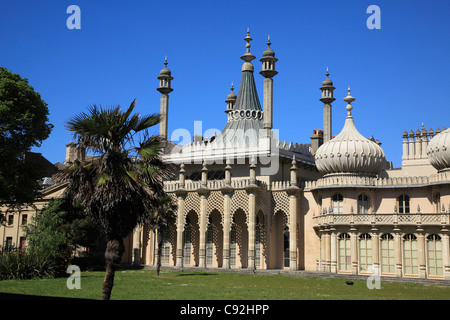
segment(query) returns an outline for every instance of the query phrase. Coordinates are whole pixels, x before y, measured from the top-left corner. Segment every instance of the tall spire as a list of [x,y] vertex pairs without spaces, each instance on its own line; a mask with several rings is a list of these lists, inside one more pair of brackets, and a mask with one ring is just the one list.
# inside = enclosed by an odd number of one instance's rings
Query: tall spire
[[324,143],[331,140],[332,134],[332,109],[331,104],[335,99],[333,96],[333,91],[336,87],[333,87],[333,82],[329,78],[329,71],[327,66],[326,79],[322,82],[322,86],[319,88],[322,92],[321,98],[319,100],[324,103],[323,110],[323,141]]
[[270,36],[269,34],[267,43],[268,47],[263,53],[263,57],[259,60],[262,62],[262,69],[260,73],[264,78],[264,90],[263,97],[264,115],[263,119],[264,123],[263,128],[271,130],[273,127],[273,77],[279,73],[275,69],[275,63],[279,60],[275,57],[275,53],[270,47],[271,44],[270,40]]
[[160,115],[161,119],[160,124],[160,134],[159,134],[162,139],[166,140],[168,136],[167,134],[168,128],[168,107],[169,93],[173,91],[170,81],[174,79],[171,75],[171,71],[167,67],[168,62],[167,61],[167,55],[164,62],[165,67],[160,71],[160,75],[156,78],[160,80],[159,87],[156,89],[161,93],[160,104]]

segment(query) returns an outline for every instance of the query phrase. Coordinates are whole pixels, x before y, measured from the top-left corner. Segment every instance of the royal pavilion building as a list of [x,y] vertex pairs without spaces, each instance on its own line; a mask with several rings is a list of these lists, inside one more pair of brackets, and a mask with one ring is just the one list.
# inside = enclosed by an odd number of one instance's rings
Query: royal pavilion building
[[[345,100],[347,113],[336,112],[334,116],[345,117],[345,124],[337,135],[332,135],[332,108],[334,88],[328,71],[320,89],[323,106],[323,129],[314,129],[309,141],[302,143],[281,142],[273,125],[273,82],[276,75],[276,58],[269,39],[267,49],[262,53],[260,74],[264,80],[262,106],[255,85],[255,68],[252,62],[256,58],[251,52],[251,36],[247,32],[241,79],[237,93],[232,88],[225,101],[224,127],[220,133],[209,137],[195,136],[189,144],[177,145],[167,140],[163,160],[175,166],[177,179],[165,182],[165,189],[177,205],[176,222],[163,240],[162,265],[180,268],[192,267],[222,269],[286,269],[348,274],[371,274],[378,269],[381,276],[450,279],[450,244],[449,240],[450,208],[450,129],[436,130],[420,128],[416,131],[404,132],[403,137],[395,137],[403,149],[402,168],[392,169],[378,141],[364,136],[364,128],[358,128],[358,119],[352,116],[353,109],[359,110],[349,87]],[[122,263],[149,266],[156,264],[156,238],[153,229],[142,224],[125,240],[126,248]],[[174,94],[171,84],[173,78],[166,62],[158,77],[161,108],[160,136],[168,140],[169,94]],[[44,198],[61,193],[61,188],[55,184],[45,190]],[[68,146],[67,163],[80,156]],[[4,242],[9,235],[7,227],[0,227],[0,234]]]

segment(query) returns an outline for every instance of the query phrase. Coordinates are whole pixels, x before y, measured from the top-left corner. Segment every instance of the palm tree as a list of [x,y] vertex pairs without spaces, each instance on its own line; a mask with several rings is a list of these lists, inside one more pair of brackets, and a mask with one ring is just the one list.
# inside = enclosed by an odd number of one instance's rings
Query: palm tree
[[94,157],[82,162],[77,161],[62,174],[61,179],[69,182],[64,196],[74,202],[80,200],[85,208],[87,215],[91,217],[103,233],[106,240],[105,258],[106,266],[106,273],[103,285],[101,299],[109,301],[114,282],[115,271],[124,251],[123,238],[130,234],[138,223],[143,222],[159,203],[159,198],[165,194],[163,190],[163,180],[171,178],[171,170],[160,160],[161,146],[162,142],[157,134],[150,136],[148,130],[159,122],[159,115],[155,114],[143,116],[136,114],[131,115],[136,103],[135,99],[124,113],[119,106],[107,109],[95,106],[88,107],[88,112],[77,115],[66,122],[68,130],[74,132],[74,138],[79,147],[94,152]]
[[158,277],[160,272],[161,266],[161,261],[163,240],[168,236],[169,236],[170,228],[175,222],[176,217],[175,213],[177,208],[176,204],[174,204],[170,196],[164,196],[159,198],[159,202],[156,208],[152,212],[150,216],[147,220],[147,224],[151,226],[154,232],[156,232],[157,238],[157,275]]

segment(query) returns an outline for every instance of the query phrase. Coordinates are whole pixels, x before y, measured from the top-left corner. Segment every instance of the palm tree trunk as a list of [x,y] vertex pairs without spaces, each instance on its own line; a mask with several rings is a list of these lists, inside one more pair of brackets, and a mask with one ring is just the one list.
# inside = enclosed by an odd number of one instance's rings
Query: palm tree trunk
[[161,229],[158,229],[157,236],[157,241],[158,245],[157,252],[157,267],[156,272],[158,277],[160,272],[161,266],[162,246],[163,241],[162,240],[162,238]]
[[104,300],[110,300],[110,298],[114,282],[115,271],[117,266],[120,262],[124,249],[123,243],[122,239],[117,240],[116,238],[112,240],[108,240],[105,252],[106,268],[106,273],[103,285],[101,299]]

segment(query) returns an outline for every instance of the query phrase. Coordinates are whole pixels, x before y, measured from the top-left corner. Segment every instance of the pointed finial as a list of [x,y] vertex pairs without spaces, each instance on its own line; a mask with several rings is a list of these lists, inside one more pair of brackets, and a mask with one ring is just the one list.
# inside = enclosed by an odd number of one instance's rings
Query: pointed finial
[[165,57],[165,62],[164,63],[167,68],[168,61],[167,63],[167,54]]
[[270,40],[270,35],[268,35],[268,40],[267,44],[270,48],[271,43]]
[[250,41],[254,40],[250,37],[250,32],[248,27],[247,32],[247,36],[243,39],[247,42],[246,45],[246,53],[240,57],[244,60],[244,61],[249,62],[256,58],[255,56],[250,53],[250,46],[251,48]]
[[231,91],[233,92],[234,89],[233,82],[231,84]]
[[329,73],[329,70],[327,65],[326,76],[328,80]]
[[348,95],[343,100],[348,103],[346,108],[348,115],[348,117],[351,117],[351,112],[353,108],[351,104],[354,100],[355,102],[355,98],[351,96],[350,92],[351,90],[349,85],[348,90]]

